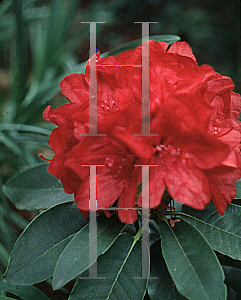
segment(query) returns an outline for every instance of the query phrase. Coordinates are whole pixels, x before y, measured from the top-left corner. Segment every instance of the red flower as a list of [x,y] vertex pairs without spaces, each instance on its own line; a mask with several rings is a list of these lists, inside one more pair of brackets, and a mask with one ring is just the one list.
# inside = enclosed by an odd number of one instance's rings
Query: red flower
[[142,206],[141,195],[136,203],[137,183],[141,181],[141,169],[133,165],[149,164],[158,166],[150,166],[150,208],[160,207],[165,187],[174,199],[196,209],[203,209],[212,199],[221,215],[235,194],[234,181],[241,177],[240,164],[240,124],[237,120],[240,110],[240,96],[232,91],[234,87],[232,80],[215,72],[212,67],[206,65],[198,66],[190,47],[184,42],[174,43],[167,51],[168,43],[149,41],[150,67],[149,71],[150,95],[150,132],[158,136],[134,136],[141,133],[141,122],[148,122],[145,113],[142,117],[142,72],[140,67],[108,67],[104,65],[141,65],[142,47],[127,51],[115,57],[100,58],[97,53],[97,106],[98,133],[105,133],[106,136],[87,137],[80,134],[88,133],[89,89],[89,65],[87,65],[85,74],[70,74],[61,83],[61,91],[71,102],[53,111],[51,107],[45,108],[44,117],[59,126],[50,135],[50,145],[55,153],[48,170],[61,180],[67,193],[74,193],[78,207],[83,211],[89,211],[89,168],[80,165],[105,165],[105,167],[97,167],[97,207],[102,208],[109,207],[119,198],[119,217],[123,222],[130,223],[136,220],[138,214],[132,209],[137,205]]

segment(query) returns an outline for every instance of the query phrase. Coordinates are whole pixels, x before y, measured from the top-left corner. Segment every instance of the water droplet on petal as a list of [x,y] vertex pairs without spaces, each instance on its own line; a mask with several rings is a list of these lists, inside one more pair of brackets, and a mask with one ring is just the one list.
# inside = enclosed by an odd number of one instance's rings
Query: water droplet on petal
[[176,155],[176,149],[172,149],[170,152],[171,155]]
[[107,157],[106,159],[107,165],[109,168],[113,166],[114,160],[110,158]]
[[221,129],[217,127],[214,127],[214,129],[212,133],[214,136],[217,136],[220,132]]

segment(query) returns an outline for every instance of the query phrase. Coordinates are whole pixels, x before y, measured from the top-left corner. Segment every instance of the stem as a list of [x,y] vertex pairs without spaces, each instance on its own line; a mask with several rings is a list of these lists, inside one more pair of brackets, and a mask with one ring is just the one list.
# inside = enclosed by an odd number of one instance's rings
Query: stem
[[136,242],[140,239],[142,232],[142,228],[141,226],[137,233],[134,237],[134,241]]
[[178,215],[185,214],[183,212],[179,211],[169,211],[171,212],[167,211],[169,212],[165,211],[167,212],[162,212],[163,215]]

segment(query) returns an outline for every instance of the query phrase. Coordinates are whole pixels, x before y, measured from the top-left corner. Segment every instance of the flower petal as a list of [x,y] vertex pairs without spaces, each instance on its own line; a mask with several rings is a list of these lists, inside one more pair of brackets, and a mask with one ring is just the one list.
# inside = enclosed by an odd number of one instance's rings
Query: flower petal
[[162,167],[165,172],[164,180],[166,184],[168,190],[171,196],[177,201],[186,205],[190,206],[195,209],[204,209],[206,205],[210,202],[211,198],[211,194],[208,180],[205,174],[202,170],[191,164],[189,160],[184,158],[173,161],[167,156],[164,163]]
[[173,43],[169,49],[168,52],[169,53],[177,54],[183,56],[188,57],[195,61],[196,63],[196,60],[195,55],[194,57],[191,47],[187,44],[189,43],[179,41],[174,43]]
[[60,83],[61,91],[64,96],[74,102],[81,103],[85,102],[83,101],[88,101],[89,97],[89,87],[85,80],[85,78],[83,74],[73,73],[64,78]]
[[122,222],[130,224],[135,222],[136,221],[138,216],[136,211],[134,210],[135,206],[135,200],[137,189],[137,182],[136,178],[133,176],[127,180],[126,181],[124,189],[122,193],[119,198],[119,207],[118,214],[119,218]]

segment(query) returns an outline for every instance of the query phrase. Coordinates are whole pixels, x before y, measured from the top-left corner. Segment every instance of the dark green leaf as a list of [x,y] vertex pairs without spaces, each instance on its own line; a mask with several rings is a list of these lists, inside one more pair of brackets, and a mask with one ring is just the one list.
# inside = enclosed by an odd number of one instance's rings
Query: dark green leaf
[[152,245],[150,250],[151,252],[151,270],[150,277],[158,277],[158,279],[149,279],[148,284],[148,294],[151,300],[184,300],[185,298],[179,294],[171,277],[166,266],[163,256],[161,251],[160,240],[158,240]]
[[0,300],[16,300],[13,298],[8,297],[4,296],[1,296],[0,294]]
[[7,181],[3,188],[6,195],[10,197],[11,201],[15,204],[18,209],[26,209],[30,210],[39,209],[45,209],[64,202],[74,201],[73,193],[72,195],[66,194],[59,179],[56,178],[50,174],[47,170],[48,164],[45,163],[37,165],[19,173]]
[[222,269],[214,252],[210,246],[200,233],[186,221],[182,220],[180,223],[176,223],[174,228],[172,228],[164,222],[160,222],[160,228],[162,241],[161,242],[163,256],[170,274],[179,292],[190,300],[226,300],[226,287],[223,282],[224,280],[224,275]]
[[229,266],[223,266],[223,268],[225,275],[225,283],[231,288],[237,292],[241,295],[241,269]]
[[11,131],[9,132],[17,131],[21,133],[25,133],[38,134],[44,136],[49,137],[50,133],[51,133],[49,130],[41,128],[40,127],[23,124],[0,124],[0,131]]
[[[7,266],[9,257],[9,251],[5,248],[1,242],[0,243],[0,261],[2,265]],[[0,226],[2,233],[3,231],[2,227],[3,227],[1,223],[0,224],[2,226]]]
[[[97,261],[98,273],[98,277],[104,277],[107,279],[85,279],[80,277],[77,281],[68,300],[91,300],[95,299],[102,300],[130,300],[128,299],[137,300],[142,300],[146,291],[146,279],[138,279],[141,275],[141,242],[136,242],[131,235],[124,233],[119,237],[107,252],[99,257]],[[88,276],[88,271],[84,272],[82,277]]]
[[60,255],[66,246],[77,232],[86,224],[86,221],[78,209],[75,203],[69,202],[71,203],[65,203],[55,206],[39,215],[27,226],[16,242],[10,257],[10,262],[7,270],[5,276],[6,281],[12,284],[21,285],[26,285],[38,283],[52,276],[53,274],[56,263]]
[[[101,57],[112,56],[114,55],[115,56],[125,51],[132,49],[134,49],[141,44],[142,44],[142,38],[135,40],[120,46],[108,52],[102,54]],[[149,40],[160,41],[162,41],[167,43],[170,45],[174,43],[175,42],[180,40],[180,37],[175,35],[154,35],[149,37]],[[146,40],[148,39],[147,37]]]
[[40,300],[49,300],[49,299],[45,294],[35,287],[33,286],[18,286],[9,284],[2,281],[0,281],[0,290],[13,294],[25,300],[31,300],[35,299]]
[[235,259],[241,260],[241,217],[241,206],[233,204],[228,204],[223,217],[218,213],[213,203],[209,203],[204,210],[195,210],[184,205],[182,209],[183,213],[180,214],[181,218],[184,219],[197,229],[198,229],[213,248],[218,251]]
[[236,192],[236,197],[234,198],[239,199],[241,199],[241,180],[239,180],[235,182],[237,193]]
[[16,40],[15,65],[16,63],[15,70],[15,80],[13,81],[14,91],[14,96],[18,103],[16,104],[20,104],[22,101],[26,92],[27,86],[27,67],[28,69],[27,61],[28,63],[26,54],[28,45],[27,37],[25,31],[26,26],[25,23],[23,15],[23,5],[22,1],[14,0],[13,3],[16,21]]
[[1,132],[7,136],[10,136],[18,142],[34,142],[39,144],[43,146],[47,146],[48,144],[49,134],[50,136],[51,131],[36,126],[32,126],[23,124],[0,124],[0,132]]
[[[59,258],[54,272],[53,281],[53,288],[57,289],[63,286],[68,282],[77,276],[89,267],[89,249],[92,245],[89,245],[89,224],[88,224],[78,232],[72,240],[67,246]],[[104,215],[102,215],[97,218],[97,257],[105,252],[111,246],[125,226],[125,224],[120,222],[116,214],[110,218],[108,218]]]

